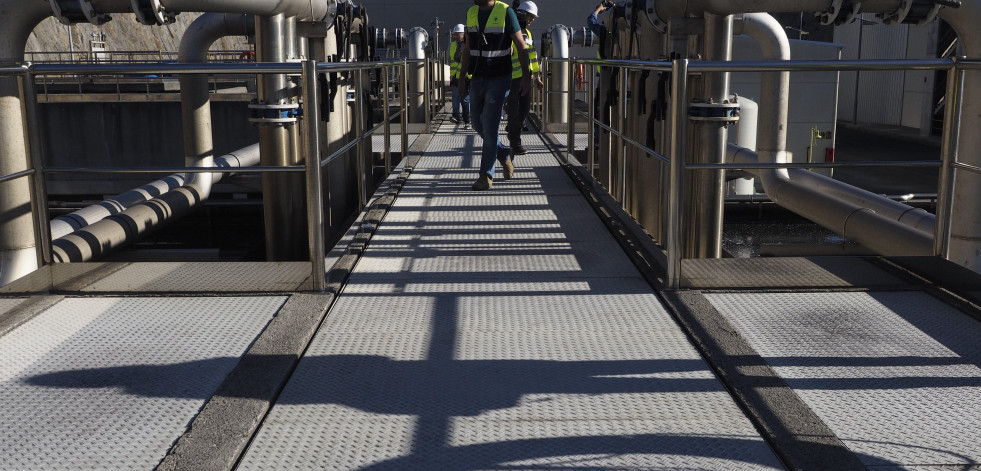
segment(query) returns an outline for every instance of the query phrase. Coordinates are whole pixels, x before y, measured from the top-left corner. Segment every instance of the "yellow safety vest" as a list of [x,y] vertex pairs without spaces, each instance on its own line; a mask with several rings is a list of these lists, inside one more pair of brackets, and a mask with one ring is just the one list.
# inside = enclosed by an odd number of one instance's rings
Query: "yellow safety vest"
[[[526,50],[528,51],[529,63],[529,70],[531,74],[539,73],[540,70],[537,53],[535,49],[533,39],[529,30],[525,29],[523,32],[525,39]],[[515,49],[512,54],[512,79],[517,79],[522,77],[522,73],[521,66],[517,49]]]
[[512,54],[511,41],[505,33],[507,11],[509,7],[505,2],[497,1],[482,31],[480,26],[478,17],[479,7],[475,5],[468,10],[467,19],[467,27],[470,51],[470,59],[468,67],[468,74],[484,77],[492,77],[505,76],[509,73],[511,68],[507,59]]
[[451,77],[454,78],[459,78],[461,66],[460,59],[458,55],[459,50],[457,41],[453,40],[450,45],[448,54],[450,59]]

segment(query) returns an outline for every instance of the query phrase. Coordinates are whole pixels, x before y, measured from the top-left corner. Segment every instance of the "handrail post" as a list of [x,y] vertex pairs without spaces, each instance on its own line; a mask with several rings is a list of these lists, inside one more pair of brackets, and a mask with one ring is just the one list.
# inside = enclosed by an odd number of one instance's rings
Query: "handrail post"
[[424,116],[426,133],[428,134],[432,132],[431,128],[432,96],[431,98],[433,85],[432,80],[431,62],[429,57],[423,58],[424,69],[424,80],[425,84],[423,88],[424,98],[423,96]]
[[384,123],[384,147],[383,156],[386,176],[391,173],[391,133],[389,103],[389,87],[390,83],[388,74],[390,70],[388,66],[383,66],[380,71],[383,77],[383,87],[382,112]]
[[575,144],[575,100],[573,66],[573,61],[571,57],[566,60],[565,66],[568,68],[568,78],[567,82],[568,94],[568,121],[567,151],[566,164],[574,158]]
[[311,277],[313,291],[322,292],[326,291],[326,271],[323,220],[322,173],[320,155],[320,123],[316,60],[311,59],[303,62],[303,81],[304,121],[306,125],[304,136],[306,171],[308,232],[310,260],[312,264]]
[[587,82],[587,97],[588,95],[587,106],[588,125],[587,128],[587,158],[589,171],[589,175],[595,177],[595,170],[596,148],[594,143],[596,138],[594,129],[596,128],[595,122],[596,118],[595,113],[595,91],[594,66],[588,65],[585,72],[590,73]]
[[357,188],[359,206],[358,207],[359,211],[363,209],[367,203],[367,197],[366,192],[367,180],[364,150],[364,127],[363,84],[363,69],[359,68],[355,71],[356,86],[354,128],[357,141],[355,148],[356,158]]
[[32,74],[29,68],[25,68],[24,72],[18,76],[18,80],[25,109],[28,139],[29,157],[34,174],[29,177],[33,195],[31,203],[35,228],[35,240],[38,266],[50,265],[52,261],[52,242],[50,234],[50,221],[44,169],[44,162],[37,103]]
[[934,235],[934,252],[936,256],[947,258],[949,254],[950,233],[952,222],[952,211],[956,169],[954,165],[958,160],[958,140],[960,131],[962,108],[962,89],[965,72],[959,67],[954,57],[955,63],[948,73],[948,81],[946,94],[947,100],[945,115],[941,156],[942,161],[939,177],[936,221]]
[[549,57],[544,59],[543,64],[545,68],[543,71],[544,82],[546,83],[546,87],[542,94],[542,131],[547,133],[547,127],[550,118],[548,109],[548,105],[553,86],[552,79],[552,62]]
[[401,65],[400,84],[401,133],[401,147],[402,161],[408,156],[408,98],[407,94],[408,86],[408,80],[407,76],[408,68],[408,63],[404,58]]
[[685,162],[687,131],[687,115],[688,59],[675,59],[672,66],[671,129],[671,144],[668,211],[666,225],[666,235],[667,269],[666,284],[669,289],[679,289],[681,280],[682,248],[681,244],[682,238],[681,232],[683,228],[681,217],[683,207]]

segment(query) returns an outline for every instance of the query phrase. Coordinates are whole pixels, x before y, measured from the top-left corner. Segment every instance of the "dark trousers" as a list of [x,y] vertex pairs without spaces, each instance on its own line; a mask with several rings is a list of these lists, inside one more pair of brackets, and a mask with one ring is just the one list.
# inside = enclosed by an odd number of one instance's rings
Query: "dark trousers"
[[530,112],[531,106],[531,92],[523,96],[520,93],[520,86],[521,78],[512,80],[506,108],[508,123],[507,121],[506,130],[510,146],[521,145],[521,134],[524,123]]

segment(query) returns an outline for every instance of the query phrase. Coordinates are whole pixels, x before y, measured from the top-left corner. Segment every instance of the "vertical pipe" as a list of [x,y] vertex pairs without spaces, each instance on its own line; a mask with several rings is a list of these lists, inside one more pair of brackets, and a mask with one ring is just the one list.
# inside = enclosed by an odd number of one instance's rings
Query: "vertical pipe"
[[33,79],[29,72],[25,71],[23,75],[18,77],[25,106],[25,120],[27,124],[27,140],[31,166],[36,172],[30,178],[33,193],[32,204],[32,212],[35,216],[35,236],[38,266],[48,265],[52,263],[52,250],[48,209],[48,200],[46,188],[46,180],[44,170],[42,140],[40,134],[40,125],[38,115],[38,109]]
[[367,175],[364,154],[364,117],[364,110],[362,97],[363,87],[363,69],[358,68],[355,73],[356,80],[355,101],[354,133],[357,140],[355,155],[356,155],[356,169],[357,179],[358,207],[359,211],[366,206],[367,198],[366,192],[367,182],[366,184]]
[[671,130],[672,137],[671,144],[668,211],[666,226],[667,275],[666,286],[671,289],[680,289],[682,250],[682,231],[681,211],[684,201],[684,182],[685,166],[684,161],[686,150],[687,132],[687,108],[686,103],[688,83],[688,59],[676,59],[672,65]]
[[423,89],[424,93],[423,97],[424,117],[426,128],[425,132],[428,134],[432,132],[431,126],[432,98],[432,93],[433,83],[431,70],[432,63],[429,57],[422,59],[425,66],[424,81],[424,85]]
[[960,129],[962,110],[962,85],[964,78],[964,73],[956,63],[948,73],[948,81],[946,94],[947,104],[945,115],[941,155],[942,161],[942,166],[940,171],[937,206],[937,214],[934,237],[934,254],[945,258],[949,257],[950,233],[952,218],[952,208],[956,171],[953,166],[958,160],[958,136]]
[[[297,227],[305,213],[299,206],[303,204],[303,197],[291,193],[294,188],[289,174],[263,174],[263,193],[267,260],[273,261],[296,260],[306,259],[305,244],[298,243],[306,234]],[[285,32],[286,19],[282,13],[269,17],[258,17],[256,27],[256,48],[258,61],[280,63],[286,61]],[[268,123],[259,125],[261,163],[265,166],[285,166],[290,164],[291,142],[289,129],[283,123]],[[264,104],[287,104],[287,80],[285,74],[264,74],[259,82],[258,101]]]
[[[566,84],[568,105],[567,109],[568,119],[567,152],[565,162],[567,163],[574,158],[575,146],[575,97],[574,74],[570,72]],[[573,70],[573,62],[571,57],[564,62],[566,67],[569,71]]]
[[309,254],[312,266],[311,270],[312,290],[322,292],[326,290],[325,248],[323,222],[322,170],[320,156],[320,125],[317,74],[317,62],[311,59],[303,62],[303,97],[305,110],[304,123],[305,123],[304,142],[306,169],[307,211]]
[[389,102],[390,98],[389,91],[390,84],[389,75],[390,70],[388,66],[384,66],[379,70],[383,77],[383,86],[382,111],[384,124],[384,149],[383,154],[386,176],[391,173],[391,132]]
[[587,107],[588,122],[587,131],[587,157],[589,174],[595,178],[595,157],[596,149],[594,144],[596,121],[594,100],[596,99],[594,87],[595,85],[594,70],[594,66],[588,65],[585,72],[588,74],[587,83],[587,96],[588,94]]
[[618,160],[619,171],[618,194],[619,200],[622,206],[627,207],[626,194],[627,178],[626,163],[625,131],[627,114],[627,89],[628,75],[629,71],[626,67],[622,67],[618,75],[620,80],[619,87],[620,92],[619,94],[618,117],[617,115],[618,125],[617,146],[616,153]]
[[568,78],[567,74],[572,74],[568,66],[569,62],[564,59],[570,59],[569,46],[570,42],[568,29],[561,25],[555,25],[550,30],[553,52],[552,57],[556,59],[563,59],[563,61],[553,61],[550,71],[551,80],[549,84],[554,94],[549,99],[548,123],[565,124],[569,118],[566,114],[568,110],[567,96]]
[[408,134],[407,130],[408,126],[408,98],[407,94],[408,88],[408,64],[405,59],[400,66],[400,89],[401,129],[401,148],[402,160],[406,159],[408,155]]
[[[30,209],[32,199],[30,183],[26,178],[0,183],[0,287],[37,269],[35,222]],[[23,100],[20,83],[18,77],[0,77],[0,175],[14,174],[28,169],[30,161],[27,156],[27,126],[24,120]]]

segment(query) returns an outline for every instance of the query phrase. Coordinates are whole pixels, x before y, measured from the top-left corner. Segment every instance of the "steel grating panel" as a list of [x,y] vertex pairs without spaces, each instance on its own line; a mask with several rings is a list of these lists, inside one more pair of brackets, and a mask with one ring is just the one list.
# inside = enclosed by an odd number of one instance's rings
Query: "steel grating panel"
[[150,469],[156,465],[259,333],[285,301],[286,297],[67,298],[0,339],[0,395],[4,401],[0,422],[0,469]]
[[128,266],[85,287],[82,291],[95,292],[241,292],[290,291],[298,289],[310,275],[310,262],[217,262],[213,263],[159,262],[157,263],[136,263]]
[[906,469],[918,465],[975,466],[981,459],[981,444],[975,431],[981,428],[981,342],[981,323],[921,292],[874,293],[712,294],[706,296],[740,331],[785,381],[872,470],[880,466]]
[[[382,128],[371,137],[372,147],[372,151],[376,153],[383,153],[385,149],[384,140],[384,129]],[[394,126],[390,139],[390,148],[391,152],[401,152],[401,134],[395,134]],[[408,134],[408,144],[410,148],[420,136],[417,134]]]
[[0,315],[8,312],[13,309],[27,298],[0,298]]
[[571,280],[532,282],[376,283],[359,281],[354,274],[244,458],[239,469],[503,469],[633,469],[783,469],[646,284],[638,278],[607,280]]
[[809,286],[814,287],[884,287],[903,288],[909,285],[881,269],[860,258],[842,257],[822,257],[800,258],[781,257],[774,258],[682,260],[682,282],[687,287],[696,289],[715,288],[771,288]]

